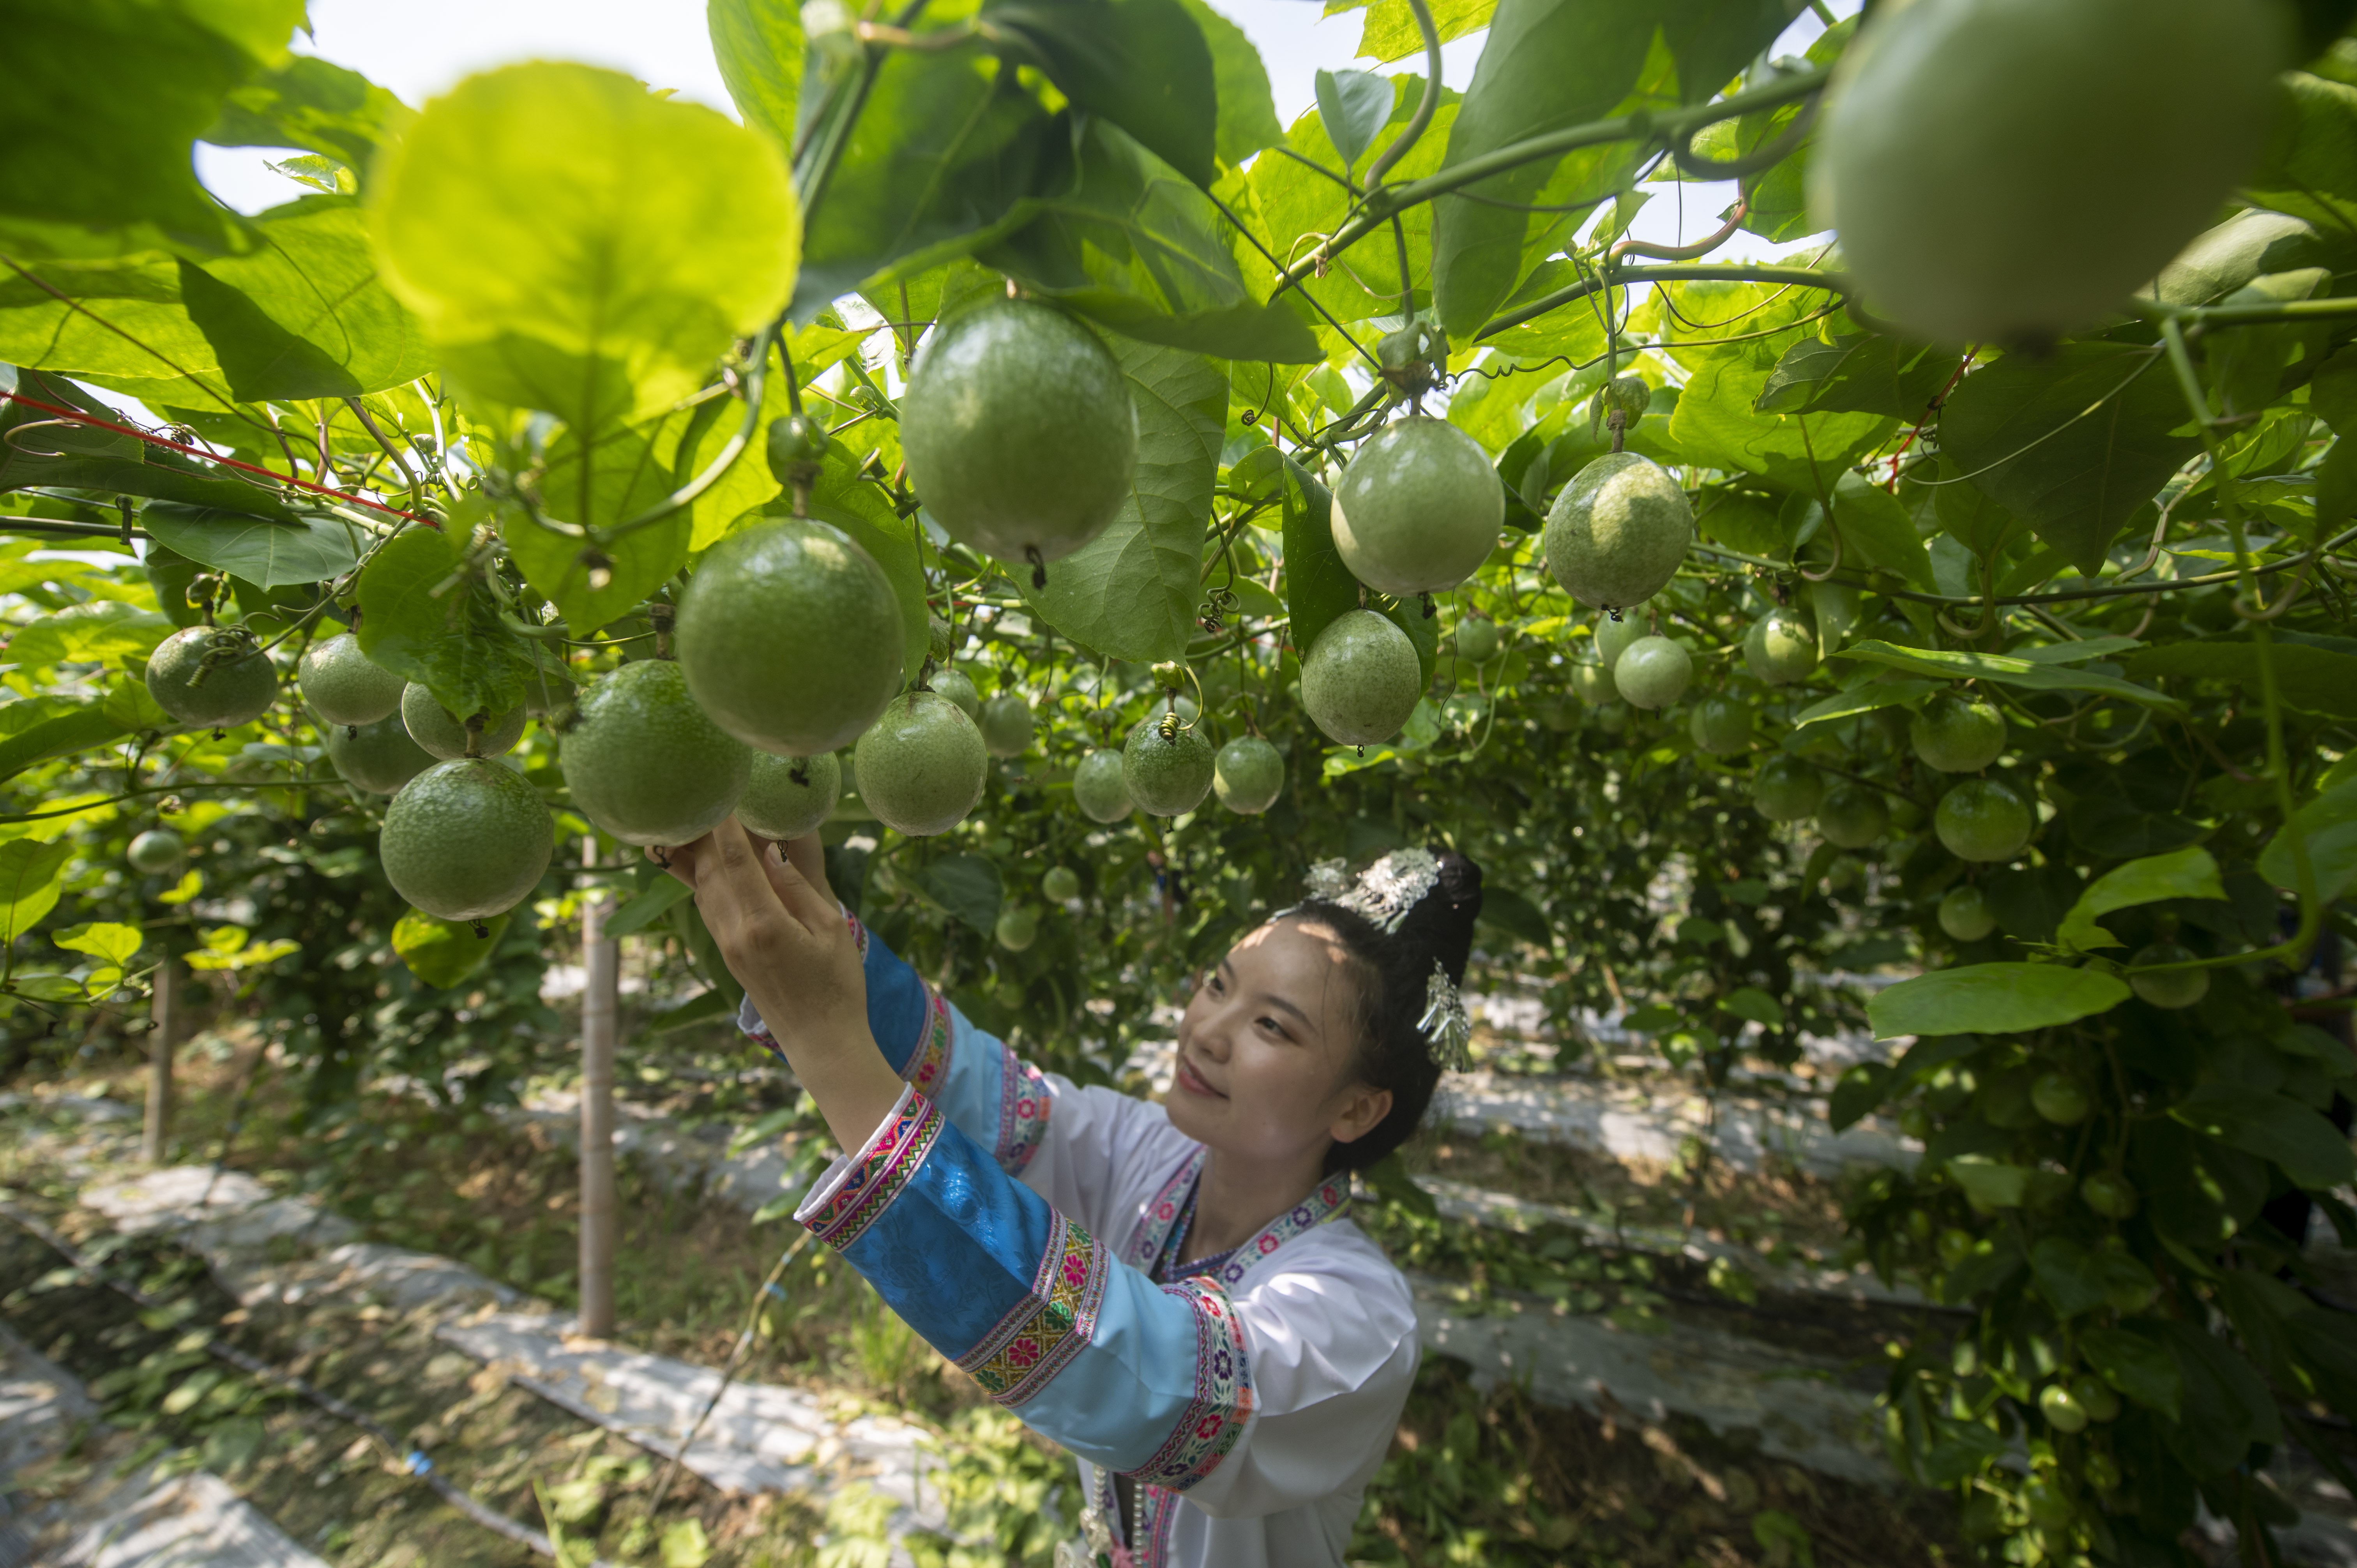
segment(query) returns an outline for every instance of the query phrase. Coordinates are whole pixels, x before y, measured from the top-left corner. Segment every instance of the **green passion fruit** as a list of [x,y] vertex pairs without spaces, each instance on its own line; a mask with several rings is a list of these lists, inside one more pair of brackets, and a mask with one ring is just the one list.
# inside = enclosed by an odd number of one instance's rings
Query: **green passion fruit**
[[749,833],[773,840],[799,838],[817,830],[832,814],[842,793],[842,767],[835,754],[823,753],[809,757],[787,757],[754,751],[748,782],[735,807],[736,815]]
[[1478,665],[1485,664],[1497,656],[1501,645],[1501,630],[1495,622],[1483,617],[1469,616],[1458,621],[1455,632],[1456,652],[1460,660]]
[[2083,1202],[2095,1213],[2110,1219],[2124,1219],[2133,1215],[2138,1207],[2138,1196],[2133,1185],[2121,1176],[2107,1173],[2095,1173],[2082,1180],[2079,1191]]
[[963,820],[979,801],[988,774],[989,756],[979,728],[958,704],[934,691],[913,691],[893,699],[859,741],[853,756],[863,802],[884,823],[909,836],[931,836],[947,831]]
[[2006,720],[1991,703],[1943,692],[1932,697],[1909,723],[1909,739],[1917,757],[1927,766],[1943,772],[1974,773],[1986,768],[2003,753],[2007,737]]
[[1029,748],[1034,734],[1034,717],[1030,704],[1017,694],[1004,692],[983,704],[977,724],[989,753],[996,757],[1013,758]]
[[1693,506],[1674,478],[1652,459],[1624,452],[1599,456],[1588,464],[1560,494],[1550,510],[1543,535],[1544,553],[1554,578],[1580,603],[1605,608],[1625,608],[1649,599],[1670,581],[1695,537]]
[[573,723],[561,736],[558,760],[576,810],[623,843],[676,847],[705,835],[731,813],[750,776],[750,750],[713,723],[693,698],[680,665],[660,659],[630,662],[600,677],[583,691]]
[[1824,777],[1816,768],[1797,757],[1780,754],[1761,763],[1753,779],[1752,794],[1756,809],[1771,821],[1789,822],[1803,820],[1815,814],[1824,795]]
[[[1918,0],[1880,9],[1842,59],[1808,173],[1818,227],[1838,230],[1845,265],[1875,311],[1912,334],[1951,343],[2041,343],[2098,320],[2149,279],[2209,220],[2261,153],[2275,118],[2276,73],[2291,63],[2290,8],[2267,0]],[[2071,149],[2105,149],[2096,178]]]
[[230,729],[252,721],[268,710],[277,694],[277,671],[249,633],[241,628],[194,627],[177,631],[158,644],[145,665],[145,679],[150,694],[172,719],[189,726]]
[[982,699],[969,676],[953,666],[945,666],[933,671],[926,680],[931,690],[952,702],[978,725],[982,711]]
[[2069,1075],[2059,1071],[2049,1071],[2040,1075],[2031,1086],[2031,1103],[2038,1115],[2049,1122],[2060,1125],[2074,1125],[2085,1120],[2092,1109],[2092,1102],[2084,1087]]
[[1339,744],[1362,746],[1385,741],[1399,733],[1423,693],[1423,676],[1415,648],[1405,631],[1384,616],[1370,610],[1350,610],[1321,629],[1302,665],[1302,705],[1323,733]]
[[416,776],[433,766],[437,759],[414,741],[398,712],[371,724],[356,726],[331,725],[324,731],[325,749],[338,774],[358,789],[379,795],[393,795]]
[[[2211,977],[2207,970],[2192,969],[2127,976],[2132,990],[2146,1002],[2157,1007],[2174,1010],[2190,1007],[2201,1001],[2210,988]],[[2130,968],[2191,961],[2199,956],[2175,941],[2151,944],[2138,950],[2130,961]]]
[[1569,680],[1575,693],[1583,703],[1597,706],[1618,703],[1620,700],[1609,666],[1597,662],[1575,661],[1569,666]]
[[1220,748],[1215,759],[1214,788],[1222,805],[1239,814],[1258,814],[1270,809],[1282,792],[1285,772],[1284,758],[1272,743],[1256,736],[1233,737]]
[[2089,1414],[2071,1389],[2061,1383],[2050,1383],[2042,1390],[2039,1398],[2040,1412],[2051,1427],[2063,1434],[2073,1434],[2083,1431],[2089,1423]]
[[1709,755],[1727,756],[1749,750],[1752,741],[1752,711],[1747,703],[1723,693],[1704,698],[1694,706],[1690,720],[1690,733],[1696,747]]
[[1743,641],[1743,660],[1753,675],[1772,687],[1805,679],[1815,669],[1820,656],[1815,627],[1809,618],[1787,607],[1775,607],[1753,621]]
[[1497,544],[1504,513],[1504,490],[1486,452],[1469,434],[1443,419],[1412,414],[1383,428],[1360,446],[1333,489],[1330,527],[1337,550],[1354,578],[1378,591],[1404,596],[1453,589],[1475,573]]
[[1826,841],[1843,848],[1862,848],[1880,839],[1889,828],[1889,810],[1880,790],[1844,781],[1825,792],[1816,814],[1817,827]]
[[689,691],[715,725],[745,745],[780,756],[809,756],[835,751],[859,738],[902,685],[904,629],[901,609],[889,580],[870,554],[838,528],[810,519],[785,519],[759,524],[726,537],[707,553],[678,602],[675,652]]
[[1126,819],[1135,808],[1127,788],[1122,750],[1101,748],[1091,752],[1075,769],[1072,785],[1075,802],[1087,818],[1101,824],[1110,824]]
[[995,937],[1001,947],[1012,952],[1020,952],[1028,949],[1036,940],[1039,929],[1039,916],[1036,910],[1025,906],[1016,906],[1002,911],[996,923]]
[[1943,845],[1962,860],[1994,863],[2012,860],[2028,844],[2036,822],[2029,806],[2007,787],[1993,780],[1975,779],[1962,781],[1942,797],[1934,812],[1934,831]]
[[[441,704],[423,684],[411,683],[400,702],[403,721],[414,741],[437,759],[451,760],[469,754],[469,736],[466,725]],[[485,714],[474,755],[490,757],[506,754],[522,739],[527,719],[521,705],[496,715]]]
[[1685,649],[1669,638],[1652,634],[1633,641],[1613,664],[1613,682],[1626,702],[1641,708],[1657,709],[1671,704],[1682,697],[1693,679],[1693,660]]
[[531,894],[550,865],[554,824],[546,807],[524,779],[499,761],[479,757],[441,762],[411,780],[388,806],[380,839],[380,856],[387,877],[403,897],[418,908],[446,920],[480,921],[510,910]]
[[1937,920],[1943,930],[1953,940],[1962,942],[1978,941],[1988,936],[1996,928],[1996,918],[1983,892],[1976,885],[1965,884],[1952,888],[1943,896],[1937,908]]
[[1078,897],[1082,889],[1079,875],[1068,866],[1057,865],[1049,868],[1041,877],[1040,887],[1043,896],[1058,903]]
[[370,725],[399,710],[407,684],[403,678],[377,665],[363,653],[356,636],[347,631],[314,643],[304,654],[297,667],[297,685],[302,696],[323,724],[349,725]]
[[952,537],[1004,560],[1044,564],[1069,553],[1100,534],[1130,497],[1138,444],[1137,422],[1129,387],[1119,361],[1090,328],[1058,308],[1036,302],[1007,300],[986,303],[935,326],[911,369],[899,423],[911,483],[931,513]]
[[1132,729],[1123,749],[1123,771],[1128,797],[1140,809],[1153,815],[1169,817],[1194,811],[1211,791],[1216,772],[1216,757],[1211,745],[1200,728],[1181,725],[1166,715],[1148,716]]
[[150,875],[161,874],[178,866],[186,857],[186,844],[178,833],[164,827],[145,831],[135,837],[128,847],[126,858],[135,870]]
[[1628,607],[1622,613],[1599,615],[1594,628],[1594,643],[1601,665],[1609,671],[1615,668],[1620,656],[1631,646],[1647,634],[1651,617],[1643,605]]

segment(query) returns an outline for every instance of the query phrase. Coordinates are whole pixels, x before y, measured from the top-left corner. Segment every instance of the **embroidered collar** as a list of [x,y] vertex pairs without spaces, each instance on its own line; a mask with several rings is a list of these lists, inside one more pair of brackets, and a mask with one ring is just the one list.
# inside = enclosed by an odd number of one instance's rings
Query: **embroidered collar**
[[[1250,1240],[1232,1251],[1216,1270],[1195,1271],[1196,1277],[1208,1276],[1231,1292],[1256,1267],[1290,1240],[1342,1214],[1351,1202],[1350,1176],[1342,1175],[1329,1177],[1295,1207],[1275,1218]],[[1151,1270],[1183,1220],[1191,1217],[1195,1192],[1208,1152],[1199,1145],[1160,1187],[1125,1250],[1125,1260],[1140,1270]]]

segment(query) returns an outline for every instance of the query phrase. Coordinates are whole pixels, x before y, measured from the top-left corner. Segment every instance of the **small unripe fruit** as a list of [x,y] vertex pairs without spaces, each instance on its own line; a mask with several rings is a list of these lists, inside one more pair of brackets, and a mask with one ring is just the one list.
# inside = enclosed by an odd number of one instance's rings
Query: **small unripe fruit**
[[1910,741],[1916,755],[1925,765],[1943,772],[1976,773],[1996,760],[2006,746],[2006,727],[2003,716],[1992,704],[1943,693],[1932,698],[1910,721]]
[[1963,860],[1990,863],[2010,861],[2029,844],[2035,820],[2028,805],[2004,785],[1992,780],[1975,779],[1961,782],[1942,797],[1934,814],[1935,832],[1944,847]]
[[1217,766],[1213,748],[1199,728],[1184,726],[1167,714],[1143,719],[1130,733],[1123,751],[1124,776],[1129,800],[1151,815],[1169,817],[1194,811],[1210,792]]
[[554,820],[531,786],[510,768],[488,758],[466,758],[438,764],[408,782],[387,809],[379,848],[383,869],[398,893],[418,908],[445,919],[479,921],[506,912],[531,894],[548,866],[553,852]]
[[1651,597],[1667,584],[1683,560],[1695,534],[1693,506],[1674,478],[1650,458],[1626,452],[1599,456],[1585,467],[1551,506],[1542,542],[1548,565],[1557,583],[1581,603],[1606,608],[1631,607]]
[[1038,913],[1030,908],[1018,906],[1003,910],[996,924],[995,936],[1000,946],[1010,951],[1020,952],[1032,946],[1038,935]]
[[1483,618],[1468,617],[1458,621],[1455,632],[1457,654],[1459,659],[1477,665],[1485,664],[1498,654],[1501,640],[1500,630],[1495,622]]
[[260,652],[252,635],[240,628],[194,627],[177,631],[158,644],[146,663],[145,680],[151,695],[171,718],[189,726],[227,730],[250,722],[267,711],[277,695],[277,674],[268,657]]
[[959,706],[937,692],[914,691],[894,699],[858,743],[853,757],[863,802],[886,824],[913,837],[942,833],[963,820],[979,801],[988,775],[988,754],[979,729]]
[[1880,791],[1844,781],[1827,791],[1817,811],[1817,825],[1826,841],[1843,848],[1859,848],[1874,843],[1889,830],[1889,811]]
[[994,757],[1007,758],[1017,757],[1028,748],[1033,738],[1034,722],[1031,707],[1019,694],[1001,693],[983,704],[977,722],[987,749]]
[[2135,1187],[2122,1176],[2107,1173],[2099,1173],[2087,1176],[2080,1185],[2080,1197],[2090,1209],[2108,1219],[2124,1219],[2133,1215],[2138,1207],[2138,1197]]
[[1232,739],[1220,748],[1215,760],[1214,789],[1222,806],[1240,814],[1256,814],[1266,811],[1280,795],[1284,783],[1285,761],[1273,744],[1261,737],[1246,736]]
[[301,694],[323,725],[364,725],[385,717],[399,708],[407,685],[403,678],[373,663],[361,650],[357,637],[346,631],[315,643],[304,654],[298,665],[297,682]]
[[[2090,1374],[2082,1374],[2071,1379],[2070,1389],[2075,1401],[2092,1422],[2107,1423],[2118,1418],[2122,1407],[2118,1394],[2099,1378]],[[2099,1489],[2112,1489],[2107,1487]]]
[[1423,677],[1414,645],[1398,625],[1372,610],[1350,610],[1321,630],[1302,664],[1303,705],[1320,730],[1338,744],[1361,746],[1386,741],[1401,730],[1423,693]]
[[203,610],[188,601],[188,591],[196,577],[203,569],[199,564],[151,541],[143,560],[145,573],[163,614],[178,628],[198,627],[203,620]]
[[2091,1110],[2091,1103],[2085,1089],[2065,1073],[2051,1071],[2040,1074],[2031,1088],[2031,1101],[2038,1114],[2046,1121],[2060,1125],[2074,1125],[2085,1120]]
[[767,428],[766,455],[773,477],[781,484],[793,484],[798,478],[797,470],[823,460],[832,442],[823,424],[808,415],[793,414],[772,420]]
[[1073,784],[1074,803],[1091,821],[1108,825],[1128,817],[1135,809],[1125,780],[1123,752],[1110,748],[1099,748],[1085,757],[1075,770]]
[[1813,766],[1790,755],[1778,755],[1762,763],[1755,775],[1752,789],[1754,804],[1763,816],[1777,822],[1799,821],[1815,815],[1824,793],[1824,777]]
[[1732,755],[1749,749],[1752,738],[1752,714],[1749,705],[1725,694],[1706,697],[1694,706],[1690,721],[1690,732],[1697,748],[1711,755]]
[[663,659],[628,663],[595,680],[582,693],[575,721],[560,738],[560,765],[576,808],[609,835],[633,845],[674,846],[690,843],[712,831],[731,813],[750,776],[750,749],[716,726],[692,697],[679,664]]
[[1337,551],[1354,578],[1381,592],[1405,596],[1452,589],[1471,576],[1496,546],[1504,513],[1504,489],[1485,451],[1468,433],[1442,419],[1413,414],[1383,428],[1360,446],[1332,491],[1331,531]]
[[[442,705],[423,684],[409,684],[400,703],[403,723],[416,744],[439,760],[453,760],[469,754],[469,735],[464,723]],[[506,754],[522,739],[527,718],[521,705],[498,714],[487,716],[480,729],[477,756],[491,757]]]
[[414,778],[434,765],[436,759],[413,739],[398,712],[372,724],[358,726],[328,726],[324,732],[325,751],[339,775],[356,789],[379,795],[394,795]]
[[1049,868],[1041,877],[1040,886],[1043,896],[1059,903],[1079,897],[1081,891],[1081,882],[1077,874],[1068,866],[1058,865]]
[[808,757],[786,757],[758,751],[752,753],[748,780],[736,805],[736,815],[748,832],[770,840],[800,838],[814,831],[830,817],[841,795],[842,768],[838,757],[829,752]]
[[1756,619],[1747,632],[1742,648],[1746,665],[1757,678],[1770,685],[1781,685],[1804,679],[1816,668],[1820,651],[1813,620],[1791,608],[1778,606]]
[[1667,706],[1682,697],[1693,679],[1692,658],[1681,645],[1663,636],[1647,636],[1633,642],[1613,665],[1614,684],[1625,700],[1635,706],[1651,710]]
[[945,666],[933,671],[926,682],[933,692],[952,702],[979,725],[983,702],[971,679],[954,667]]
[[127,854],[127,861],[136,870],[145,874],[155,875],[168,871],[180,865],[186,854],[186,845],[179,834],[168,829],[158,828],[143,832],[131,842]]
[[1967,884],[1955,886],[1944,895],[1938,908],[1938,921],[1943,931],[1953,940],[1963,942],[1977,941],[1988,936],[1996,928],[1997,921],[1982,890],[1976,886]]
[[2068,1387],[2054,1382],[2044,1388],[2040,1394],[2039,1402],[2040,1412],[2050,1426],[2063,1434],[2074,1434],[2083,1430],[2088,1423],[2089,1415]]
[[936,615],[928,617],[929,648],[931,655],[937,664],[946,664],[954,650],[954,638],[953,629],[948,621]]
[[1619,703],[1620,700],[1609,666],[1598,663],[1575,662],[1570,666],[1569,678],[1575,693],[1585,703],[1596,706]]
[[[2190,969],[2145,974],[2130,974],[2127,978],[2132,990],[2150,1005],[2173,1010],[2191,1007],[2203,999],[2211,985],[2211,976],[2207,970]],[[2198,957],[2190,950],[2173,942],[2161,942],[2141,949],[2130,961],[2130,967],[2191,961]]]

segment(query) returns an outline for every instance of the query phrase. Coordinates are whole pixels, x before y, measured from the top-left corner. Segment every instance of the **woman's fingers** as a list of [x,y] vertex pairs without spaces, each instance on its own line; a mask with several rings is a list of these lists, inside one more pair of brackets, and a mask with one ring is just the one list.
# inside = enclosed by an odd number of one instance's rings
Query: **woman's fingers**
[[814,832],[783,843],[784,856],[806,882],[823,898],[833,903],[834,899],[825,870],[823,844],[820,835]]
[[817,932],[840,924],[841,910],[825,880],[823,846],[816,835],[807,835],[785,843],[783,855],[770,858],[770,881],[788,909],[808,928]]
[[663,867],[667,874],[694,889],[696,886],[696,857],[699,847],[708,843],[708,836],[687,844],[669,847],[649,846],[643,851],[647,858]]

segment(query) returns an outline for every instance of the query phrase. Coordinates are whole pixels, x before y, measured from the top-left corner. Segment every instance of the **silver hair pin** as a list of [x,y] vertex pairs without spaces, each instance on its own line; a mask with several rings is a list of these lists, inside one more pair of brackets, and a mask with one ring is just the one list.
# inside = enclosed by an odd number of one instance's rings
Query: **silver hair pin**
[[1437,958],[1427,985],[1426,1006],[1417,1026],[1430,1044],[1435,1061],[1446,1070],[1465,1071],[1470,1065],[1469,1047],[1473,1026],[1458,987],[1449,980],[1443,963]]
[[1356,886],[1335,901],[1357,912],[1388,934],[1396,932],[1410,913],[1439,882],[1439,862],[1428,851],[1418,848],[1393,852],[1382,857],[1360,875]]
[[1312,864],[1304,881],[1305,897],[1331,901],[1340,899],[1352,887],[1346,861],[1338,857],[1320,860]]

